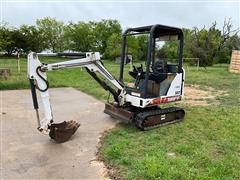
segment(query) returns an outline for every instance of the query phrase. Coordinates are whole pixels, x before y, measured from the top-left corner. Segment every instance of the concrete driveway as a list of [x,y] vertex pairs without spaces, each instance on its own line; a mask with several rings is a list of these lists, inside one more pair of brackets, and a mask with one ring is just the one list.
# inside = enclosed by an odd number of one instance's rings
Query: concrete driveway
[[104,105],[103,103],[79,91],[72,88],[57,88],[55,89],[50,89],[50,92],[54,118],[55,122],[59,122],[72,119],[80,122],[81,126],[71,140],[62,144],[57,144],[44,135],[43,135],[36,130],[37,124],[34,110],[33,110],[30,90],[22,90],[0,91],[2,97],[1,122],[1,164],[2,162],[1,173],[3,179],[90,179],[107,179],[106,175],[106,171],[103,164],[95,161],[96,157],[95,155],[99,138],[104,131],[115,126],[116,122],[107,115],[103,113]]

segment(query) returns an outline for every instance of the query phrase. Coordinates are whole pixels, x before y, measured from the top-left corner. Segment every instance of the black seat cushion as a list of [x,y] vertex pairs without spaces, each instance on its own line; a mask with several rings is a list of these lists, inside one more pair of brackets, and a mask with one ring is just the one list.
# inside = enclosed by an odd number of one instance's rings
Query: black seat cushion
[[167,78],[168,73],[167,70],[167,64],[166,60],[162,59],[158,59],[160,60],[156,61],[153,67],[153,72],[149,74],[149,78],[150,80],[154,80],[156,83],[160,83]]

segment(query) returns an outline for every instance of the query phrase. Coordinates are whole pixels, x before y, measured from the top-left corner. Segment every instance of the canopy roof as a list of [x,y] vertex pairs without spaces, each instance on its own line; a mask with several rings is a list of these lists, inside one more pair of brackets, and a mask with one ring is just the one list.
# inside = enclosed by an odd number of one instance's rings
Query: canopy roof
[[158,25],[142,26],[143,27],[130,28],[125,31],[124,34],[125,35],[133,33],[133,34],[136,33],[150,33],[152,32],[154,37],[164,35],[182,35],[183,33],[181,29],[179,28],[168,26],[157,24]]

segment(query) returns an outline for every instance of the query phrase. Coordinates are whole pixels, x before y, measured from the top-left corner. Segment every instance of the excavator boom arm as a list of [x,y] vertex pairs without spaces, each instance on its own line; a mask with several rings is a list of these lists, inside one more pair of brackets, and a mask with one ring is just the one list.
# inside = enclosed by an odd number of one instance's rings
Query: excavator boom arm
[[[34,108],[36,112],[38,123],[38,129],[43,132],[48,132],[49,127],[53,122],[52,110],[51,107],[49,94],[48,90],[49,86],[47,79],[47,71],[57,70],[71,68],[78,68],[85,67],[87,71],[105,90],[109,90],[113,95],[115,100],[118,101],[118,93],[105,82],[100,79],[94,72],[98,72],[120,92],[123,90],[123,86],[112,76],[104,66],[100,60],[100,55],[98,52],[92,53],[93,52],[85,53],[61,53],[43,54],[39,54],[32,52],[28,55],[28,77],[30,82],[33,102]],[[78,59],[76,59],[61,62],[46,64],[41,63],[39,59],[38,60],[38,55],[53,56],[69,57],[70,56]],[[40,119],[38,111],[38,103],[36,89],[39,90],[44,110],[44,118]]]

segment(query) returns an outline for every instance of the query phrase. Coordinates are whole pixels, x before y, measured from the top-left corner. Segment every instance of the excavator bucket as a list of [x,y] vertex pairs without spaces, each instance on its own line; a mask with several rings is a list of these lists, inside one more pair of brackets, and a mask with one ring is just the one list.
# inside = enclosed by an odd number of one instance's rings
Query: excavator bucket
[[80,125],[80,124],[75,121],[71,120],[69,121],[65,121],[61,123],[57,123],[51,124],[50,129],[49,136],[53,139],[58,143],[62,143],[68,141],[72,135],[76,132]]

